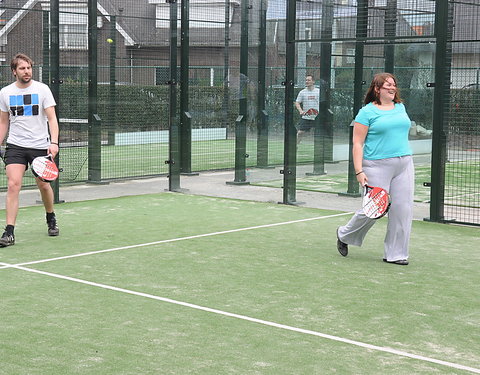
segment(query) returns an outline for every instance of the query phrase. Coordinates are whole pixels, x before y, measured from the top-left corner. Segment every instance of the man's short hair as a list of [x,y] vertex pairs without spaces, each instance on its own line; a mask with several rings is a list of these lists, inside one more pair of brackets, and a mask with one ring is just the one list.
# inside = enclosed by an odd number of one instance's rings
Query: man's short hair
[[33,67],[34,62],[33,61],[30,57],[24,54],[20,53],[16,55],[15,55],[11,61],[11,62],[10,66],[12,71],[15,71],[20,61],[21,60],[25,61]]

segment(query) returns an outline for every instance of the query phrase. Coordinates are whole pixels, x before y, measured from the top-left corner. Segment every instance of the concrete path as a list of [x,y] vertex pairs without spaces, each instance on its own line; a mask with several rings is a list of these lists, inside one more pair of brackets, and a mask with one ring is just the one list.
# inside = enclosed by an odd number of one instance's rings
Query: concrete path
[[[283,202],[283,190],[278,188],[259,187],[252,185],[246,185],[226,184],[234,181],[234,171],[220,171],[218,172],[205,172],[195,176],[181,176],[181,187],[186,194],[200,195],[276,203]],[[158,177],[157,178],[141,179],[117,182],[113,182],[106,184],[86,184],[61,187],[59,195],[61,200],[66,202],[83,201],[124,196],[156,193],[168,191],[168,177]],[[299,206],[337,210],[347,212],[354,211],[361,206],[361,199],[347,196],[339,196],[338,194],[311,192],[298,190],[295,197]],[[252,181],[263,179],[277,179],[281,177],[279,167],[270,169],[252,169],[247,180]],[[23,190],[20,196],[20,207],[36,205],[41,205],[40,196],[37,189]],[[429,216],[429,205],[424,203],[414,203],[414,218],[419,221]],[[326,164],[327,173],[335,173],[341,169],[345,169],[345,163]],[[296,174],[300,176],[309,171],[309,167],[299,166]],[[5,192],[1,192],[0,197],[0,208],[5,209]]]

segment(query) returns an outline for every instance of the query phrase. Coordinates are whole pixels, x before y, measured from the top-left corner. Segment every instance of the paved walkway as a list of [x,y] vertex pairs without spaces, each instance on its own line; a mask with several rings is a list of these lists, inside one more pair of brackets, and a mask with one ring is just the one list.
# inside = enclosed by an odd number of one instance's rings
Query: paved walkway
[[[181,186],[186,194],[200,195],[276,203],[283,202],[283,189],[263,187],[251,185],[236,185],[226,183],[234,181],[234,171],[221,171],[219,172],[207,172],[194,176],[181,176]],[[168,191],[168,177],[158,177],[157,178],[141,179],[117,182],[113,182],[106,184],[86,184],[61,187],[59,195],[60,199],[66,202],[83,201],[124,196],[156,193]],[[297,204],[301,206],[326,209],[338,210],[347,212],[354,211],[361,206],[361,199],[357,198],[328,193],[309,192],[299,190],[296,194]],[[247,179],[253,182],[257,179],[280,179],[280,168],[273,168],[263,170],[253,169]],[[38,190],[22,190],[20,198],[20,207],[36,205],[41,205],[40,196]],[[424,203],[414,203],[414,219],[421,220],[429,216],[429,205]],[[335,173],[337,169],[346,168],[342,163],[326,165],[327,173]],[[0,197],[0,208],[5,209],[5,192],[1,192]],[[299,167],[296,172],[299,176],[308,171],[308,167]]]

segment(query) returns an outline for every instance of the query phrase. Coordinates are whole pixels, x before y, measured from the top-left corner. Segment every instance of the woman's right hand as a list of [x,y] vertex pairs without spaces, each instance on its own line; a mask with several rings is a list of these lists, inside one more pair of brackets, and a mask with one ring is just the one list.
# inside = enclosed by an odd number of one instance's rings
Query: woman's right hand
[[356,175],[357,180],[362,187],[368,184],[368,179],[365,173],[362,170],[362,172]]

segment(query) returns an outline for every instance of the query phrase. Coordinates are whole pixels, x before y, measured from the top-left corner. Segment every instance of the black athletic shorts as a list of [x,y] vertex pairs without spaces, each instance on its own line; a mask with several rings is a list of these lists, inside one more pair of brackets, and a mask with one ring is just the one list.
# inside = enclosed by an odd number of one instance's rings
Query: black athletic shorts
[[304,131],[309,131],[315,126],[316,120],[310,120],[304,119],[302,118],[298,124],[297,126],[297,130]]
[[13,164],[22,164],[26,166],[26,169],[28,169],[28,165],[32,162],[35,157],[42,156],[46,156],[48,153],[48,149],[38,149],[26,148],[7,143],[4,159],[6,165]]

